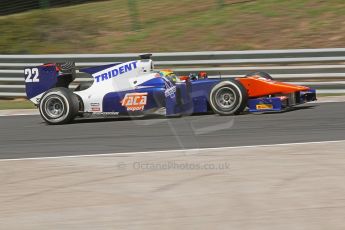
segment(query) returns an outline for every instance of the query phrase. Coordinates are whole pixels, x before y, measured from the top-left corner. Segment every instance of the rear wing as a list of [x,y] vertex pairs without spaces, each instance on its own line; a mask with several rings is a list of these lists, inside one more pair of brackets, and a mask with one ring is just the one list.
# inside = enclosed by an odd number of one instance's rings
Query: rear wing
[[76,75],[75,64],[72,62],[68,62],[64,63],[53,63],[45,64],[40,66],[25,68],[24,71],[25,89],[27,97],[30,100],[35,104],[39,104],[40,99],[43,94],[48,90],[55,87],[64,87],[68,88],[69,84],[74,80]]

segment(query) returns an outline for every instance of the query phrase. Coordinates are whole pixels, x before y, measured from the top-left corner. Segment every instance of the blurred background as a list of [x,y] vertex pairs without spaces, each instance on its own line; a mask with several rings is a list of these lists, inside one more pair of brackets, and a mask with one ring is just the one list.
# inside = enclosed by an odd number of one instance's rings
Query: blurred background
[[290,48],[312,48],[345,47],[345,0],[207,0],[111,0],[107,1],[71,0],[1,0],[0,7],[0,54],[84,53],[112,53],[135,52],[186,51],[217,50],[279,49]]

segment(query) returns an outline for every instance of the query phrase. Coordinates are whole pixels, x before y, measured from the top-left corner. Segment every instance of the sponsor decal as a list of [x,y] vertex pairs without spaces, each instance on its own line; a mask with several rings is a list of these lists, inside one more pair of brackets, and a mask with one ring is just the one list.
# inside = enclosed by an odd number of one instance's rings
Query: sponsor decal
[[121,67],[115,66],[115,68],[111,69],[107,72],[103,72],[103,73],[94,77],[96,81],[96,83],[98,83],[112,78],[123,74],[137,68],[137,61],[134,61],[127,64],[120,66]]
[[99,112],[100,110],[99,106],[98,108],[94,107],[90,109],[92,110],[90,111],[95,112]]
[[165,89],[166,87],[165,93],[165,97],[175,98],[176,91],[176,87],[172,82],[167,79],[168,78],[163,77],[163,78],[165,81]]
[[170,88],[166,88],[165,93],[165,97],[175,98],[176,90],[176,86],[174,86]]
[[122,106],[125,106],[127,109],[127,111],[140,111],[144,110],[144,107],[147,103],[147,92],[143,92],[145,93],[127,93],[121,102]]
[[258,104],[257,106],[256,104],[256,109],[259,110],[273,109],[273,105],[271,104]]
[[91,103],[91,111],[94,112],[99,112],[100,110],[100,104],[98,103]]
[[102,118],[106,117],[110,117],[119,116],[119,112],[103,112],[99,113],[95,113],[91,116],[96,117],[104,117]]

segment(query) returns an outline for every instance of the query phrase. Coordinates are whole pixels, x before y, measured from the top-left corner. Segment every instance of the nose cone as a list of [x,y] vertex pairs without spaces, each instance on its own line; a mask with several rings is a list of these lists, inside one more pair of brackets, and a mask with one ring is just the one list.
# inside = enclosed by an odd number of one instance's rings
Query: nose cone
[[241,82],[248,92],[248,96],[251,97],[258,97],[270,95],[275,94],[287,94],[296,92],[301,91],[307,91],[311,88],[308,87],[290,84],[271,80],[263,78],[257,77],[248,77],[244,78],[238,78],[237,80]]

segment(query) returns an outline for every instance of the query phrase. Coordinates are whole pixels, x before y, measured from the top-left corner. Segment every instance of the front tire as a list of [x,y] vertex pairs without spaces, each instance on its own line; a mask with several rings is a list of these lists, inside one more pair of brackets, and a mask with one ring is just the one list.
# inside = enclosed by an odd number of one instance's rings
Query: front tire
[[60,124],[64,124],[70,122],[77,116],[79,108],[79,102],[78,97],[69,90],[68,89],[59,87],[60,88],[54,88],[47,91],[42,97],[40,101],[39,108],[40,113],[43,119],[49,124],[55,125]]
[[215,113],[222,115],[232,115],[241,113],[245,109],[247,105],[248,95],[246,90],[243,85],[239,82],[235,80],[226,80],[228,81],[223,81],[214,86],[210,93],[210,97],[209,100],[210,106]]

